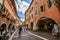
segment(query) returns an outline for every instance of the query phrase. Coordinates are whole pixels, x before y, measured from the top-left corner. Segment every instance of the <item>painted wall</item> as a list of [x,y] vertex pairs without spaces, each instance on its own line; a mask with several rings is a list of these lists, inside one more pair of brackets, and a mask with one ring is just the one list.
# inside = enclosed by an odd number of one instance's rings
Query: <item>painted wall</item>
[[[35,19],[36,23],[41,17],[47,17],[52,19],[56,21],[56,22],[60,22],[60,14],[56,6],[55,7],[53,3],[53,6],[50,8],[48,8],[47,4],[47,0],[41,0],[40,2],[35,5],[37,6],[34,6],[34,10],[36,10],[41,6],[42,6],[43,4],[44,8],[45,11],[38,13],[37,14],[36,16],[35,14]],[[38,0],[34,1],[35,2]]]
[[[7,7],[5,8],[9,10],[6,12],[10,13],[13,18],[14,18],[15,14],[14,15],[14,11],[12,11],[12,9],[10,5],[7,0],[4,0],[4,6]],[[8,27],[11,21],[9,19],[8,21],[6,17],[8,16],[2,17],[1,15],[0,18],[0,24],[4,22],[7,24]],[[7,16],[7,13],[6,14]]]

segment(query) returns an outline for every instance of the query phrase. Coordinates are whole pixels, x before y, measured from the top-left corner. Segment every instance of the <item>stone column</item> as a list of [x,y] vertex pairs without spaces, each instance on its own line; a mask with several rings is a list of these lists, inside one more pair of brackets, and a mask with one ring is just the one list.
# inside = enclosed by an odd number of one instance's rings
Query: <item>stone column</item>
[[60,23],[58,23],[59,31],[59,36],[60,34]]
[[38,27],[34,21],[33,30],[37,31],[38,29]]
[[28,27],[30,30],[31,28],[30,23],[29,22]]

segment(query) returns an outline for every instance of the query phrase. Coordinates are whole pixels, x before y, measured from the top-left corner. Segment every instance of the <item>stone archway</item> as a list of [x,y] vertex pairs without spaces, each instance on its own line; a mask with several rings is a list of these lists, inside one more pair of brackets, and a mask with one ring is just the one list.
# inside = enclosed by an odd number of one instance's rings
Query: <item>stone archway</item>
[[[41,17],[38,21],[37,23],[39,30],[46,31],[52,31],[53,25],[56,23],[57,24],[53,19],[46,17]],[[50,25],[50,29],[49,27]]]
[[7,30],[6,29],[7,26],[4,22],[1,26],[3,30]]
[[2,23],[0,27],[1,27],[1,31],[0,29],[1,33],[1,35],[4,30],[5,32],[7,27],[6,23]]

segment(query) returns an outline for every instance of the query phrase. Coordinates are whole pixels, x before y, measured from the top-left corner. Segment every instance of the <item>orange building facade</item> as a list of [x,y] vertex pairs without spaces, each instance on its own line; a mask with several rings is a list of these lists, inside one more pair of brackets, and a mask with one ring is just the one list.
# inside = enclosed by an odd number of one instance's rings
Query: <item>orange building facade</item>
[[[8,30],[9,25],[10,23],[13,24],[15,23],[17,13],[16,15],[16,8],[14,0],[2,0],[4,1],[2,9],[0,12],[0,29],[3,28],[1,29]],[[4,28],[2,27],[5,26]]]
[[[38,29],[41,29],[41,26],[44,26],[44,27],[42,27],[43,29],[42,30],[47,30],[48,29],[47,26],[48,26],[48,24],[52,23],[52,24],[55,24],[55,23],[58,24],[58,26],[60,31],[60,7],[59,6],[60,4],[59,4],[60,1],[59,0],[57,1],[57,0],[32,0],[30,7],[27,10],[29,10],[29,11],[25,11],[28,12],[29,15],[31,15],[29,18],[30,19],[30,21],[28,20],[29,22],[28,22],[28,26],[30,22],[30,26],[29,27],[30,27],[30,30],[32,28],[33,30],[38,30]],[[30,19],[30,17],[32,17],[32,19]],[[32,17],[32,14],[33,14],[33,17]],[[31,27],[31,24],[33,27]],[[33,7],[31,8],[31,6]],[[33,19],[33,21],[31,21]],[[33,6],[32,5],[33,5]],[[33,9],[32,9],[33,8]],[[31,10],[30,9],[31,9]],[[32,11],[33,11],[33,12]],[[30,21],[31,21],[31,22]],[[31,23],[32,22],[32,23]],[[33,25],[32,24],[33,24]]]

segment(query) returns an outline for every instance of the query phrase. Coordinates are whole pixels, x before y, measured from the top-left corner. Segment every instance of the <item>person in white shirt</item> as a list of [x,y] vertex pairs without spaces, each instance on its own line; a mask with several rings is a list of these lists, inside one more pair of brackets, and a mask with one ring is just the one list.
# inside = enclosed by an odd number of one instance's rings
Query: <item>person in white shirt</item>
[[52,31],[52,35],[57,36],[58,34],[58,28],[57,24],[54,24]]

